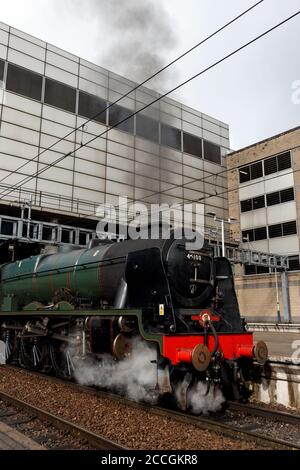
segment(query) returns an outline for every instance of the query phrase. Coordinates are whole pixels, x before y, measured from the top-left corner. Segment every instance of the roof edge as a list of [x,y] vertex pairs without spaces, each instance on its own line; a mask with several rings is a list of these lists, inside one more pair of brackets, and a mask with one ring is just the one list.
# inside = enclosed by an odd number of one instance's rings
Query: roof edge
[[275,135],[257,142],[248,146],[244,147],[240,149],[227,154],[226,158],[227,158],[238,153],[240,153],[244,151],[252,148],[256,146],[270,141],[290,133],[300,130],[300,126],[296,126],[298,127],[293,128]]

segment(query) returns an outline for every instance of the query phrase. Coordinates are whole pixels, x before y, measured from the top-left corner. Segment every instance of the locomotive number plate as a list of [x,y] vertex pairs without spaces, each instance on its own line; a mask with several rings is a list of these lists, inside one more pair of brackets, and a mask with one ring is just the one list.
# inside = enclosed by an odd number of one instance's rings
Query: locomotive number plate
[[202,256],[200,254],[194,253],[187,253],[186,255],[186,259],[188,259],[190,261],[202,261]]

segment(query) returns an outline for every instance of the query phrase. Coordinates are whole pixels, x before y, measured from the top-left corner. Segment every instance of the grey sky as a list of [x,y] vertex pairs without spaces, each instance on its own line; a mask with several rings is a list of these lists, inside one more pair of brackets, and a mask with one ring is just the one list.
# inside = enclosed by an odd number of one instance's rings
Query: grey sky
[[[231,146],[235,149],[249,144],[296,126],[300,125],[300,105],[292,104],[292,83],[300,79],[300,16],[182,89],[174,97],[193,107],[222,120],[230,125],[231,133]],[[110,22],[103,23],[103,14],[100,8],[95,9],[95,2],[101,4],[101,0],[10,0],[10,2],[2,2],[0,20],[101,65],[107,50],[112,44],[117,32]],[[174,73],[169,75],[168,85],[173,85],[202,69],[296,11],[300,9],[300,0],[265,0],[265,2],[227,31],[211,41],[178,64]],[[246,0],[152,0],[158,7],[162,4],[169,14],[168,23],[178,41],[173,46],[161,51],[167,61],[197,42],[255,2]],[[120,0],[109,0],[121,4]]]

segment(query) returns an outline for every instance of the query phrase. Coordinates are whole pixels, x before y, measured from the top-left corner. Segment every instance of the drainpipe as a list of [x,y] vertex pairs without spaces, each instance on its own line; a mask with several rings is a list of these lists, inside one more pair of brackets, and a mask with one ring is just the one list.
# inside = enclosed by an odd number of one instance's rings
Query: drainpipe
[[275,278],[276,292],[276,296],[277,314],[277,324],[280,324],[281,322],[280,305],[279,296],[278,279],[277,273],[277,269],[275,267]]
[[286,271],[282,271],[281,276],[282,294],[283,310],[284,322],[287,323],[292,323],[292,320],[290,308],[289,293],[288,278],[288,274]]

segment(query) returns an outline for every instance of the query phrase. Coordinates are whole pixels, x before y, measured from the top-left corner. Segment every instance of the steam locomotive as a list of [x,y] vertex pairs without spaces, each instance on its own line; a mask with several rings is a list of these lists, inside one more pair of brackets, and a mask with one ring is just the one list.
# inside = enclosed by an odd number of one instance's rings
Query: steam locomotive
[[267,347],[262,341],[254,346],[252,333],[247,332],[240,315],[235,289],[231,265],[226,258],[214,257],[212,248],[205,242],[200,250],[187,250],[185,238],[179,240],[171,237],[167,240],[129,240],[119,243],[103,240],[92,240],[87,249],[75,247],[59,247],[56,253],[46,253],[16,262],[5,264],[0,267],[0,337],[5,363],[18,363],[23,367],[50,373],[69,379],[73,374],[72,354],[84,362],[92,358],[101,362],[103,355],[109,355],[116,362],[124,360],[134,353],[136,337],[156,348],[157,381],[155,389],[159,397],[174,397],[176,388],[176,400],[179,407],[185,410],[188,406],[187,393],[192,384],[202,382],[208,389],[211,385],[220,387],[227,398],[240,399],[248,395],[246,383],[255,363],[264,364],[267,359]]

